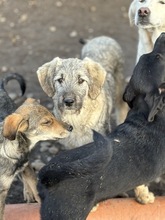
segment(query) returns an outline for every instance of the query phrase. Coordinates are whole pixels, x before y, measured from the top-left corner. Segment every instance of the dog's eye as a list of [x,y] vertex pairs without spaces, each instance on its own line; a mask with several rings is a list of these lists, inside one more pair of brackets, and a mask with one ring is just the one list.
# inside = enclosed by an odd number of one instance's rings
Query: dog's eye
[[52,124],[52,120],[44,119],[43,118],[42,125],[46,125],[47,126]]
[[160,4],[165,4],[165,2],[163,1],[159,1]]
[[57,81],[61,84],[63,82],[63,78],[59,78]]
[[146,0],[139,0],[139,2],[144,2]]
[[79,78],[78,81],[79,84],[82,84],[85,80],[81,78]]

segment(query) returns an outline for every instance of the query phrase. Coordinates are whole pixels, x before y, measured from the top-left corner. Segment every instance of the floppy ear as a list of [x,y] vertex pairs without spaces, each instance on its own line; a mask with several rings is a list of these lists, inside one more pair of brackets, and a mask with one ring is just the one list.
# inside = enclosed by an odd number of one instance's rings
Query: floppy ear
[[92,99],[96,99],[97,97],[100,93],[104,83],[106,75],[106,71],[104,69],[99,63],[95,62],[88,58],[85,58],[83,61],[86,68],[88,72],[91,79],[91,82],[89,86],[89,97]]
[[160,85],[158,89],[158,93],[153,95],[153,104],[149,113],[148,120],[150,122],[154,121],[154,119],[157,113],[162,110],[165,106],[165,83],[164,83]]
[[28,119],[19,114],[14,113],[10,115],[5,118],[3,125],[3,129],[2,133],[4,137],[10,140],[15,140],[17,132],[19,131],[20,132],[25,132],[28,128]]
[[46,63],[40,67],[38,68],[37,73],[38,79],[42,88],[46,94],[50,97],[54,97],[53,96],[55,92],[55,90],[53,80],[56,70],[57,66],[60,66],[62,62],[60,58],[58,57],[55,58],[51,61],[47,63]]
[[135,97],[135,93],[133,88],[130,82],[126,87],[126,88],[123,95],[123,99],[126,103],[127,102],[128,105],[131,109],[132,107],[132,103]]
[[134,24],[135,16],[136,4],[136,0],[134,0],[130,5],[129,9],[128,14],[130,25],[131,26],[135,25]]
[[23,104],[40,104],[40,100],[38,99],[31,98],[27,98],[24,102]]

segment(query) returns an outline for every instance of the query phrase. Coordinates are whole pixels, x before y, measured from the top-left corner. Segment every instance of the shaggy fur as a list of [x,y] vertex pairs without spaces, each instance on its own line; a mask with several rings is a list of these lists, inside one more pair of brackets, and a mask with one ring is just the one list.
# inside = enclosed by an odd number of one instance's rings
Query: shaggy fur
[[59,153],[44,167],[40,170],[39,175],[38,189],[41,199],[41,219],[44,220],[62,220],[70,220],[74,219],[79,220],[85,220],[93,206],[97,203],[108,198],[114,197],[120,193],[130,190],[141,184],[147,184],[165,172],[165,137],[164,133],[165,127],[165,34],[162,34],[155,44],[153,52],[147,55],[143,55],[134,70],[133,76],[124,93],[124,100],[128,103],[131,108],[124,123],[120,125],[110,134],[108,138],[104,138],[97,133],[94,133],[94,142],[76,149]]
[[[107,73],[105,70],[100,64],[88,58],[82,60],[74,58],[64,59],[56,58],[40,67],[37,72],[39,81],[46,94],[53,99],[54,107],[53,111],[55,116],[61,120],[66,122],[72,125],[74,129],[70,136],[66,139],[60,140],[60,143],[64,145],[68,149],[74,148],[90,142],[93,140],[92,135],[92,128],[103,134],[108,134],[111,130],[111,122],[114,121],[113,110],[113,101],[116,97],[116,93],[115,90],[118,90],[121,84],[115,84],[115,80],[112,72],[116,74],[117,81],[122,81],[122,75],[121,71],[123,62],[122,52],[117,43],[113,40],[102,39],[98,45],[100,44],[100,54],[102,53],[102,59],[109,57],[107,64]],[[87,55],[85,51],[88,47],[88,43],[84,48],[82,54]],[[109,63],[109,70],[108,67],[108,61]],[[92,46],[90,50],[93,50]]]
[[[118,43],[117,42],[117,41],[112,38],[105,36],[100,36],[86,41],[85,45],[83,46],[81,54],[81,58],[83,59],[87,57],[102,65],[105,70],[106,70],[107,74],[106,79],[107,83],[111,89],[112,91],[112,95],[114,119],[115,125],[118,124],[122,123],[125,119],[128,109],[125,102],[123,102],[122,97],[125,87],[125,81],[123,73],[124,57],[124,55],[122,49]],[[112,77],[114,82],[113,84],[112,82]]]
[[165,32],[165,0],[160,1],[156,0],[140,0],[142,1],[137,0],[133,0],[130,6],[129,11],[129,15],[130,23],[131,25],[135,25],[138,27],[139,39],[138,45],[137,58],[136,60],[138,61],[141,55],[151,52],[153,48],[154,44],[156,40],[162,32]]

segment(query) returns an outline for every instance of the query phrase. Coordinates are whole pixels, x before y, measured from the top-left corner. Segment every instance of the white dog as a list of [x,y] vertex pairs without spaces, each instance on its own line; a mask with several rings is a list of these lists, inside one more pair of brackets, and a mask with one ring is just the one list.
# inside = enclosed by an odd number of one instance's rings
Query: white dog
[[130,23],[131,25],[135,25],[138,27],[139,37],[138,48],[136,61],[138,62],[139,59],[141,55],[151,52],[153,48],[153,46],[156,40],[162,32],[165,32],[165,0],[133,0],[133,1],[130,6],[129,11],[129,15]]

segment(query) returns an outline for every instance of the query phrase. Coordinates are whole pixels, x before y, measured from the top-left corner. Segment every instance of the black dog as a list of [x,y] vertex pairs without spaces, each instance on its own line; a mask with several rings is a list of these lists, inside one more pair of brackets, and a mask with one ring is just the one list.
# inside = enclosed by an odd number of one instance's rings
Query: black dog
[[142,56],[134,71],[132,78],[125,91],[124,98],[131,108],[124,123],[118,126],[114,132],[106,139],[97,133],[94,136],[94,143],[89,144],[76,149],[60,153],[51,160],[39,173],[39,177],[38,188],[42,202],[41,207],[41,219],[44,220],[74,220],[82,220],[86,219],[90,211],[95,204],[101,201],[115,196],[123,192],[133,189],[137,186],[151,182],[165,172],[165,137],[164,133],[165,129],[165,34],[162,34],[158,39],[152,52]]

